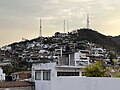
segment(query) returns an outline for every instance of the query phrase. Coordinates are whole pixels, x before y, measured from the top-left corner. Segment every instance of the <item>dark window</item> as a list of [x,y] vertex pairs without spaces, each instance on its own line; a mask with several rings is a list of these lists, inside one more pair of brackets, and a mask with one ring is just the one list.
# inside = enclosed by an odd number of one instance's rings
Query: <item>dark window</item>
[[35,73],[35,80],[41,80],[41,70],[36,70]]
[[57,72],[57,76],[79,76],[79,72]]
[[49,70],[43,70],[43,80],[50,80],[51,75],[51,71]]

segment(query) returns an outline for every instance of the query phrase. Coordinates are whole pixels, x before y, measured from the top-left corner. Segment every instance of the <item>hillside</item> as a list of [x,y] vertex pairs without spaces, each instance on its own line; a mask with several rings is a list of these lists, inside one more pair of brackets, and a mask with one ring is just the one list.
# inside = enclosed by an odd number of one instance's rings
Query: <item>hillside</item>
[[112,40],[118,44],[120,44],[120,35],[118,36],[112,37]]
[[[85,50],[90,49],[94,47],[100,47],[104,49],[108,49],[107,52],[108,54],[109,52],[108,50],[117,52],[117,54],[120,54],[120,50],[119,45],[117,42],[119,41],[114,42],[116,41],[112,37],[104,35],[96,31],[91,29],[87,29],[83,28],[84,29],[78,29],[68,33],[64,33],[56,32],[54,36],[50,37],[40,37],[29,40],[19,42],[15,42],[7,46],[10,46],[10,49],[1,49],[0,52],[0,61],[2,62],[6,60],[10,60],[11,62],[11,66],[8,68],[4,68],[4,71],[8,74],[19,71],[30,70],[31,64],[32,64],[31,62],[35,60],[41,60],[43,57],[43,61],[44,59],[45,61],[48,56],[50,57],[49,59],[51,60],[55,58],[51,57],[56,54],[60,54],[55,50],[58,49],[58,50],[62,47],[64,55],[66,55],[66,53],[73,53],[78,51],[79,50]],[[116,56],[116,55],[112,53],[111,56],[112,58]],[[93,43],[95,44],[92,44]],[[28,63],[29,62],[31,63]]]
[[[70,42],[72,40],[73,41],[74,39],[75,43],[77,41],[86,40],[93,43],[97,44],[104,47],[105,48],[116,51],[116,52],[120,53],[120,47],[119,49],[120,40],[120,36],[114,37],[107,36],[100,33],[94,30],[90,29],[82,28],[84,29],[80,29],[74,30],[75,31],[74,34],[72,30],[72,32],[68,33],[69,38]],[[26,44],[31,42],[38,41],[40,42],[41,40],[39,37],[37,38],[35,38],[31,40],[24,41],[11,44],[8,46],[10,46],[14,47],[12,48],[17,47],[15,46],[19,44],[21,47],[21,45],[26,46]],[[52,39],[54,37],[49,37],[50,40],[48,40],[49,44],[51,42],[53,42]],[[49,39],[47,37],[42,37],[45,38]],[[42,42],[45,42],[43,40],[45,39],[43,39]]]
[[78,29],[76,33],[72,34],[71,33],[71,38],[76,38],[77,41],[84,40],[88,40],[86,41],[92,42],[99,45],[109,49],[114,50],[118,52],[119,52],[120,48],[119,50],[118,43],[116,43],[113,39],[108,36],[102,34],[98,32],[91,29],[87,29],[83,28],[84,29]]

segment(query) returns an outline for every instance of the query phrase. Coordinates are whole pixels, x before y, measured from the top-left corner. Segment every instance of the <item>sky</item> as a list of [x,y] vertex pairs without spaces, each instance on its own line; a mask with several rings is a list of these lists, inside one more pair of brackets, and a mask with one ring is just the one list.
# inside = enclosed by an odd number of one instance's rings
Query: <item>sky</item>
[[68,30],[69,32],[76,29],[86,27],[86,14],[88,11],[90,18],[90,28],[91,28],[105,35],[109,35],[114,36],[120,35],[120,4],[120,0],[0,0],[0,46],[6,45],[11,43],[14,42],[21,41],[22,39],[23,38],[30,39],[38,37],[39,33],[39,27],[40,17],[42,21],[42,36],[50,36],[54,35],[55,32],[62,32],[64,31],[63,26],[64,22],[64,18],[68,24]]

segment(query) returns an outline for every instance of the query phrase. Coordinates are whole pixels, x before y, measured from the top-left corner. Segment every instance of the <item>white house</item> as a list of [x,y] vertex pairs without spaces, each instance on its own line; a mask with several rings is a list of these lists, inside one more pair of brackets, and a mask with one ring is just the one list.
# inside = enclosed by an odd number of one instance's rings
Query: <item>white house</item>
[[[81,50],[78,52],[74,53],[74,56],[73,61],[70,57],[70,55],[67,57],[70,59],[62,58],[63,56],[62,47],[59,52],[59,53],[58,57],[56,61],[53,60],[53,61],[48,60],[48,62],[40,63],[42,62],[33,62],[32,67],[32,79],[35,83],[35,90],[119,90],[120,88],[119,82],[120,84],[120,79],[116,78],[106,78],[100,77],[102,78],[96,77],[88,77],[82,76],[82,70],[85,66],[89,64],[89,62],[90,58],[87,56],[90,52],[85,50]],[[58,62],[63,61],[67,61],[65,60],[69,60],[69,64],[61,64]],[[73,64],[71,64],[71,60],[72,61],[76,62]],[[98,49],[97,51],[99,51]]]
[[87,50],[81,50],[78,52],[74,53],[74,56],[75,66],[82,66],[80,65],[84,66],[88,65],[90,60],[89,56],[88,58],[87,55],[88,53],[89,55],[89,51]]
[[4,46],[0,49],[2,50],[6,50],[10,51],[11,50],[11,46]]
[[33,80],[35,83],[35,90],[120,90],[120,84],[119,86],[120,80],[119,78],[114,78],[92,77],[84,77],[83,78],[81,69],[84,67],[76,66],[60,66],[55,63],[34,63],[32,66],[32,76]]
[[3,69],[1,67],[0,69],[0,81],[6,80],[5,79],[5,73],[3,73]]
[[84,67],[78,66],[61,66],[57,65],[54,61],[54,63],[34,63],[32,66],[32,76],[33,80],[35,83],[35,89],[38,90],[57,90],[55,89],[56,87],[56,83],[58,78],[61,77],[76,76],[81,77],[79,76],[83,76],[82,75],[81,69]]
[[101,48],[92,48],[92,55],[96,57],[103,57],[105,52],[106,52],[105,49]]

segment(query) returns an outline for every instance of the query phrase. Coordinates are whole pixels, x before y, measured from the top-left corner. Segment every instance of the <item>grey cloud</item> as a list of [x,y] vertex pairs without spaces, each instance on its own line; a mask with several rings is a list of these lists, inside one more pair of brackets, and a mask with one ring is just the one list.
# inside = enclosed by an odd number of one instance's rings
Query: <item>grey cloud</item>
[[[97,29],[97,25],[102,24],[103,24],[103,21],[110,19],[107,15],[111,14],[110,10],[114,10],[119,7],[120,0],[112,1],[114,0],[0,0],[0,31],[10,31],[15,33],[16,34],[19,32],[21,32],[20,34],[22,34],[19,36],[26,35],[22,33],[22,32],[27,33],[29,31],[34,33],[28,35],[35,36],[37,32],[37,29],[39,29],[39,19],[42,18],[42,19],[44,34],[50,35],[52,31],[54,32],[59,29],[59,31],[63,31],[63,19],[67,19],[65,20],[69,21],[69,29],[71,30],[76,28],[85,27],[86,25],[86,12],[87,10],[90,14],[90,21],[91,25]],[[109,9],[109,13],[108,11]]]

